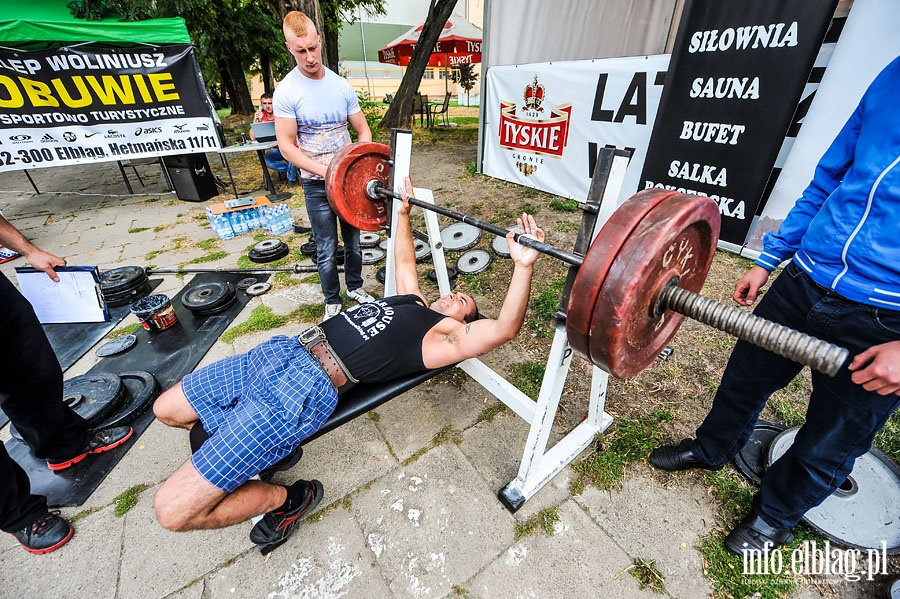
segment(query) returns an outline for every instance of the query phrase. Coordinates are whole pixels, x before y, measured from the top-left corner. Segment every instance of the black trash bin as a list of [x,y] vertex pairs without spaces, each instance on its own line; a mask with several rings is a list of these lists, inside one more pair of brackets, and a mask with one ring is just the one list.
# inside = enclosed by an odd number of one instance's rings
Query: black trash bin
[[215,179],[211,171],[207,156],[201,152],[194,154],[188,154],[165,156],[163,160],[170,177],[178,198],[182,200],[198,202],[208,200],[218,194]]

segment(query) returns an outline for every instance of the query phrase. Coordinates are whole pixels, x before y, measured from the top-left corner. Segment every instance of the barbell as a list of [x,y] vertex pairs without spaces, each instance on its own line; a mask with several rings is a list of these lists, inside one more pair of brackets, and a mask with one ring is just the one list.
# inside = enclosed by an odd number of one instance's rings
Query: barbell
[[[834,377],[849,357],[848,350],[698,294],[712,263],[720,228],[719,206],[709,198],[650,188],[634,195],[619,207],[605,223],[583,257],[514,232],[516,242],[558,259],[578,269],[572,285],[566,312],[566,331],[570,347],[589,361],[619,378],[631,378],[652,363],[672,338],[686,316]],[[402,197],[391,189],[391,154],[388,145],[360,141],[346,146],[335,155],[326,172],[326,192],[331,207],[342,219],[361,230],[374,231],[387,227],[390,200]],[[431,203],[409,197],[409,203],[504,237],[509,230]]]

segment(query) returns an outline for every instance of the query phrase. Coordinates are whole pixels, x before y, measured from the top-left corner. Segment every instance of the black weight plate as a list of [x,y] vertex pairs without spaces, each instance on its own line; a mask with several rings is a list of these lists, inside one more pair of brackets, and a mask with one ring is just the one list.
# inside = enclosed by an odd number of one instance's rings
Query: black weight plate
[[461,222],[457,222],[448,226],[440,232],[441,241],[445,250],[452,251],[462,251],[467,250],[475,246],[480,239],[482,234],[481,230],[469,224]]
[[136,336],[131,334],[126,334],[111,340],[97,348],[94,354],[98,357],[106,357],[119,354],[129,349],[136,344],[137,340]]
[[238,300],[235,294],[222,303],[202,310],[197,310],[192,312],[197,316],[209,316],[223,312],[232,306]]
[[147,277],[146,273],[143,268],[136,266],[127,266],[99,272],[99,277],[101,289],[104,293],[120,291],[124,289],[130,289],[135,287],[142,283]]
[[245,290],[251,286],[257,283],[257,278],[253,277],[247,277],[242,279],[236,284],[236,288],[240,290]]
[[101,423],[94,428],[98,429],[129,425],[149,407],[156,395],[157,387],[156,379],[151,373],[142,371],[121,372],[119,376],[126,390],[125,397],[119,407]]
[[265,254],[259,252],[254,249],[251,249],[248,254],[248,258],[255,263],[265,263],[274,261],[289,255],[289,247],[284,243],[279,249]]
[[367,265],[373,265],[385,259],[386,253],[382,250],[376,247],[374,248],[365,248],[361,250],[362,256],[362,264]]
[[764,420],[759,420],[756,424],[749,440],[734,458],[735,465],[742,474],[752,482],[758,485],[765,470],[767,452],[769,444],[780,433],[786,429],[785,425]]
[[234,286],[229,282],[213,281],[210,282],[194,285],[183,294],[181,300],[184,307],[194,312],[213,309],[229,301],[235,296]]
[[278,192],[280,193],[267,194],[266,197],[272,202],[278,202],[287,200],[291,198],[293,194],[289,192]]
[[266,239],[257,243],[252,248],[261,254],[270,254],[281,248],[285,243],[278,239]]
[[149,280],[147,280],[134,289],[111,293],[103,293],[107,307],[117,307],[133,303],[151,293],[153,287]]
[[107,417],[118,408],[124,398],[125,392],[124,386],[121,380],[117,375],[110,373],[95,373],[75,377],[64,382],[63,399],[80,396],[81,400],[72,405],[72,409],[88,422],[91,428]]
[[431,249],[430,245],[426,242],[419,239],[414,239],[414,243],[415,259],[417,263],[423,261],[431,255]]
[[[454,267],[448,267],[447,272],[449,281],[455,281],[458,275],[458,270]],[[427,275],[429,279],[433,282],[437,283],[437,274],[435,269],[431,269]]]
[[306,256],[314,256],[316,253],[316,245],[315,241],[310,241],[303,244],[300,248],[301,253]]
[[[344,264],[344,246],[338,245],[336,252],[336,262],[339,266]],[[314,252],[314,254],[310,256],[312,262],[317,264],[317,256]]]
[[377,281],[383,284],[384,284],[386,277],[386,267],[380,267],[376,272],[375,276]]
[[464,253],[457,259],[456,267],[459,273],[464,274],[477,274],[486,270],[491,263],[492,259],[490,253],[482,249],[476,249]]
[[359,244],[361,248],[374,248],[378,246],[380,240],[380,236],[378,233],[370,232],[360,232]]

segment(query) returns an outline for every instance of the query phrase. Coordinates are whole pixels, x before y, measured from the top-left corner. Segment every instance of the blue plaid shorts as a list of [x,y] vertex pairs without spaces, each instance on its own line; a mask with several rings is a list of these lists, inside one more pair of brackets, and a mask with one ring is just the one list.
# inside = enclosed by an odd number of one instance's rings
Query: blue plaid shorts
[[199,417],[210,437],[192,457],[192,463],[204,479],[229,494],[262,470],[288,455],[303,440],[321,427],[337,406],[337,394],[329,378],[321,366],[302,346],[296,337],[277,336],[244,354],[226,358],[187,375],[182,379],[182,389],[188,401]]

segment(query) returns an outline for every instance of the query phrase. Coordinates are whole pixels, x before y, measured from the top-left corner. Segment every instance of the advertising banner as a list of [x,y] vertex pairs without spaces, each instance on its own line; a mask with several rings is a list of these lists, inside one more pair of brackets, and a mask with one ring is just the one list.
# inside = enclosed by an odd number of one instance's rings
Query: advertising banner
[[200,152],[218,149],[220,145],[192,47],[188,45],[118,48],[68,47],[30,52],[0,48],[0,171]]
[[662,86],[669,59],[669,55],[658,55],[597,60],[492,67],[486,76],[483,172],[487,175],[580,201],[587,198],[597,154],[603,146],[633,150],[619,204],[638,190],[641,166],[662,92]]
[[777,231],[787,214],[812,180],[818,161],[854,110],[867,87],[879,72],[900,53],[900,5],[893,0],[855,0],[823,76],[813,98],[778,178],[760,216],[749,233],[743,253],[755,258],[762,249],[764,234]]
[[758,0],[749,4],[711,0],[687,0],[640,181],[640,188],[656,187],[709,196],[719,203],[722,220],[721,239],[740,246],[744,241],[786,133],[838,1],[834,0],[810,3],[804,0]]

